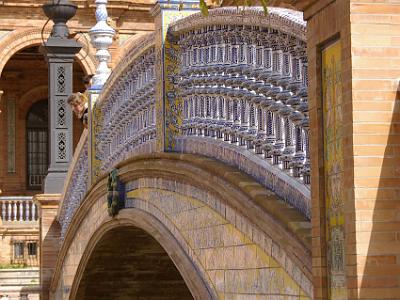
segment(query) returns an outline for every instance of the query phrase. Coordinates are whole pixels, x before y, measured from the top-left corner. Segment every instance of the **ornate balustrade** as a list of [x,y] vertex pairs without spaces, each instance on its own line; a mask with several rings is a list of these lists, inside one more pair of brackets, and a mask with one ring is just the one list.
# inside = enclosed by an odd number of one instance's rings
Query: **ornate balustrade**
[[137,150],[138,147],[156,138],[155,82],[155,61],[154,38],[154,34],[149,34],[139,41],[137,45],[129,53],[126,59],[122,61],[118,67],[120,72],[111,77],[98,102],[97,107],[103,120],[99,127],[97,138],[98,142],[97,146],[97,154],[102,163],[100,170],[101,173],[108,172],[117,162],[121,161]]
[[[286,9],[270,9],[268,18],[264,17],[261,9],[252,9],[240,12],[227,8],[212,10],[209,17],[193,15],[176,23],[170,28],[180,48],[180,68],[178,89],[183,101],[183,108],[181,134],[189,138],[191,144],[196,140],[216,140],[229,145],[237,152],[247,155],[251,154],[261,157],[273,167],[282,172],[273,172],[282,180],[293,184],[281,188],[271,183],[267,185],[299,209],[306,215],[310,217],[309,192],[302,187],[302,200],[292,193],[290,198],[287,194],[287,188],[297,190],[300,182],[309,190],[310,178],[309,126],[307,92],[307,63],[305,37],[305,25],[300,14]],[[191,147],[181,147],[181,151],[186,151]],[[286,174],[295,179],[289,181]]]
[[15,197],[9,196],[11,197],[0,197],[0,216],[3,222],[16,222],[37,221],[38,219],[38,211],[36,206],[33,202],[31,196],[23,197]]
[[77,146],[71,166],[68,173],[66,185],[65,185],[62,197],[63,201],[58,214],[59,222],[61,226],[61,237],[63,237],[73,216],[73,215],[83,199],[88,189],[88,178],[89,174],[88,155],[88,138],[87,131],[84,131]]
[[[126,58],[121,61],[117,68],[117,72],[112,73],[93,109],[93,126],[94,136],[92,150],[96,153],[95,158],[101,163],[98,176],[107,172],[120,161],[129,157],[134,151],[139,153],[143,150],[140,146],[147,145],[151,146],[156,136],[155,121],[155,74],[154,65],[155,59],[153,34],[149,34],[138,41],[138,45],[130,50]],[[88,189],[89,164],[88,159],[88,142],[87,131],[82,136],[76,151],[72,165],[69,171],[67,182],[62,198],[62,203],[59,212],[59,221],[61,225],[61,239],[63,239],[72,217],[82,201]]]
[[[163,103],[174,106],[171,116],[181,120],[169,120],[169,115],[165,115],[166,121],[179,125],[174,151],[206,155],[231,164],[255,178],[262,184],[310,218],[310,178],[309,125],[307,91],[307,65],[305,36],[306,28],[300,13],[284,9],[270,8],[267,18],[261,9],[247,9],[243,11],[227,8],[211,10],[208,18],[196,13],[169,26],[168,37],[175,45],[172,51],[175,65],[164,69],[165,76],[173,82],[173,90],[170,95],[177,95],[176,102]],[[92,122],[92,175],[100,176],[107,173],[120,162],[136,154],[154,152],[157,135],[161,139],[165,133],[156,129],[156,115],[164,112],[156,111],[155,88],[156,76],[155,68],[164,68],[156,63],[155,35],[149,34],[139,39],[115,69],[106,83],[93,109]],[[88,145],[85,139],[71,172],[59,215],[63,235],[75,211],[87,191],[88,163]]]

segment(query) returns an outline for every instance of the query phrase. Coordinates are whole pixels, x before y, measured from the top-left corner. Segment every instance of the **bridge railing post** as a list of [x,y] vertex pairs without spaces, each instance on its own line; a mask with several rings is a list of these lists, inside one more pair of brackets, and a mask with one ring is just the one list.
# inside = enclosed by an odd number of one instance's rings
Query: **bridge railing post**
[[179,133],[179,127],[182,122],[182,115],[183,99],[177,94],[177,83],[175,76],[180,73],[176,69],[180,67],[179,54],[179,46],[168,33],[168,25],[172,22],[199,11],[199,0],[186,0],[182,1],[170,0],[159,0],[151,12],[155,18],[156,33],[155,40],[156,65],[161,67],[156,69],[156,109],[157,151],[173,151],[175,144],[175,138]]

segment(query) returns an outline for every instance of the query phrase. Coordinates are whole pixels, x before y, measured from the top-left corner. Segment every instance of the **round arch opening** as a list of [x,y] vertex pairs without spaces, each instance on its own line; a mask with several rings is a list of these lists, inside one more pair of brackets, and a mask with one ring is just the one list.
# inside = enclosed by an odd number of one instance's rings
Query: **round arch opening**
[[[9,58],[5,57],[1,71],[0,82],[0,90],[4,91],[1,101],[3,106],[1,118],[6,126],[4,131],[0,133],[1,138],[7,141],[9,148],[7,154],[10,158],[7,163],[7,169],[15,174],[15,181],[4,181],[2,188],[4,195],[9,195],[17,191],[21,194],[32,195],[42,189],[43,179],[47,173],[48,165],[47,161],[48,151],[47,142],[48,130],[45,126],[29,125],[28,118],[29,110],[37,103],[48,98],[48,67],[44,57],[40,50],[40,46],[35,40],[31,44],[21,45]],[[84,91],[85,88],[82,79],[86,72],[79,61],[75,61],[73,67],[73,92]],[[73,123],[73,148],[77,145],[83,129],[82,123],[74,116]]]
[[149,234],[142,229],[132,226],[115,227],[105,233],[95,246],[89,258],[80,280],[75,298],[80,300],[125,299],[149,299],[178,300],[193,299],[189,289],[173,262],[161,245]]

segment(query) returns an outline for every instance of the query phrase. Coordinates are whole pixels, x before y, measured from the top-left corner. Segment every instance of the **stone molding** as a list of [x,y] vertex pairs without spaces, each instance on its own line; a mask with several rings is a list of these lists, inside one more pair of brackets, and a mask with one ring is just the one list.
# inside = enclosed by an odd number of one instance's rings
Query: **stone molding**
[[37,195],[33,196],[33,200],[36,204],[40,206],[40,209],[49,209],[58,208],[58,207],[60,203],[60,194],[35,194]]
[[284,172],[275,166],[268,163],[264,159],[245,149],[234,146],[215,139],[189,136],[184,137],[178,137],[177,142],[176,151],[184,153],[202,155],[216,159],[236,168],[251,176],[259,183],[272,191],[289,204],[295,207],[309,219],[311,219],[311,199],[311,192],[309,188],[300,181]]

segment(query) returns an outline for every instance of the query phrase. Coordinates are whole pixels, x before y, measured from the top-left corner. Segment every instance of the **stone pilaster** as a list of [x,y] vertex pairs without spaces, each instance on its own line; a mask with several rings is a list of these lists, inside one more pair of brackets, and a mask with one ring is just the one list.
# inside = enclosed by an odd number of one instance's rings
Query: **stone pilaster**
[[40,273],[41,295],[40,299],[45,300],[49,299],[49,289],[56,263],[60,244],[60,226],[56,218],[61,194],[39,194],[34,196],[33,202],[38,205],[40,218],[39,224],[40,238]]

